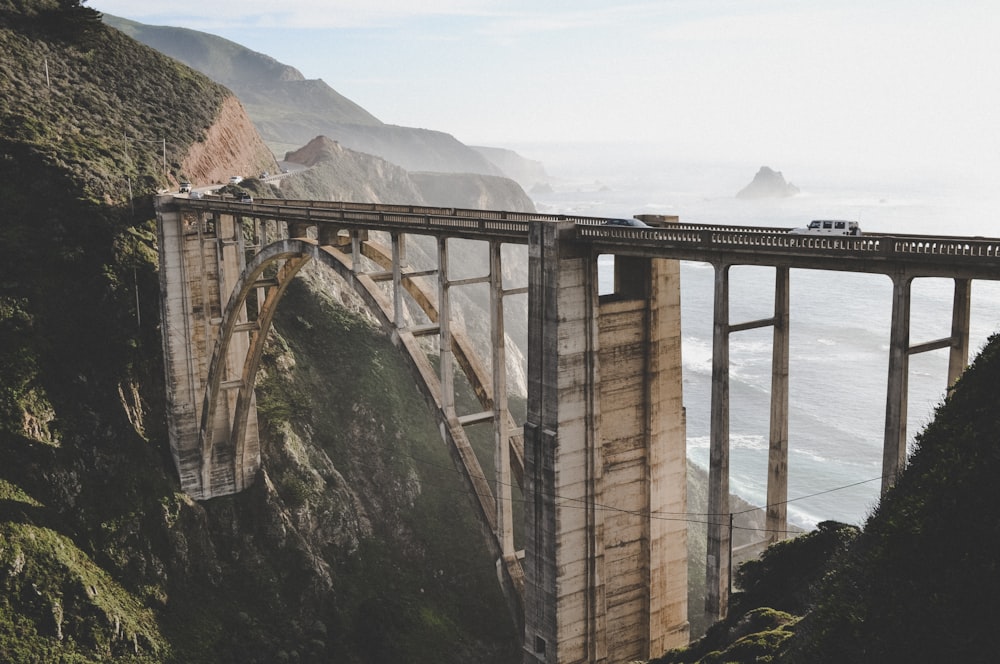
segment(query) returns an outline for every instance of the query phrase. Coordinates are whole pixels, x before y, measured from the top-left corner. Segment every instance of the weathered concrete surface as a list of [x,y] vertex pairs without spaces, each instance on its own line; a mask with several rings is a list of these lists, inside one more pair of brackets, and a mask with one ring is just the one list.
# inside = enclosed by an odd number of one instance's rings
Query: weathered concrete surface
[[685,439],[680,373],[679,273],[676,261],[618,258],[616,271],[620,286],[615,296],[597,297],[597,255],[578,251],[568,242],[573,224],[546,223],[533,230],[530,247],[529,410],[525,434],[525,493],[533,500],[526,511],[526,553],[525,662],[624,662],[658,656],[668,648],[688,643],[686,523],[668,515],[686,512]]
[[[260,463],[255,403],[251,400],[244,445],[239,458],[229,437],[236,392],[226,384],[223,406],[216,409],[212,424],[212,446],[208,460],[201,445],[200,428],[210,361],[221,329],[225,301],[243,271],[242,238],[233,216],[181,212],[169,203],[170,197],[163,197],[157,206],[160,255],[161,319],[167,382],[168,428],[171,448],[183,491],[199,500],[242,490],[247,480],[253,476]],[[246,334],[236,334],[228,347],[224,380],[240,380],[248,348]],[[247,320],[243,311],[241,321]]]

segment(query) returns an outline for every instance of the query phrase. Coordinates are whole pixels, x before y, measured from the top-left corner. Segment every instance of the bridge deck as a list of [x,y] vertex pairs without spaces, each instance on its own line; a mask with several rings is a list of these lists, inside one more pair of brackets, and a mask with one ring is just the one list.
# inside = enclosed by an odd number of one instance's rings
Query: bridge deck
[[889,274],[904,273],[910,276],[1000,280],[1000,238],[888,234],[870,234],[854,237],[791,234],[788,228],[728,226],[677,223],[651,227],[606,226],[608,218],[413,206],[274,199],[262,199],[249,205],[222,198],[188,199],[179,197],[174,200],[183,208],[248,215],[315,225],[332,224],[342,228],[411,233],[527,244],[530,224],[540,222],[576,222],[576,240],[597,253],[654,257],[736,265],[754,265]]

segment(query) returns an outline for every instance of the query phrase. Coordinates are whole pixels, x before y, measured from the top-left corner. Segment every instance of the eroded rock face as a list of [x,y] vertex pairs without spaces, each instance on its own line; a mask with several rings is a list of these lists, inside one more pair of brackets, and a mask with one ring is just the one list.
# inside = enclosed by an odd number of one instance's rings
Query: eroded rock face
[[797,195],[800,191],[798,187],[786,181],[780,171],[775,171],[766,166],[762,166],[749,184],[736,194],[736,198],[747,199],[782,198]]
[[230,97],[223,101],[214,124],[207,129],[205,140],[191,145],[181,165],[181,173],[197,185],[227,182],[231,175],[251,176],[263,171],[277,172],[278,168],[272,153],[262,140],[237,97]]

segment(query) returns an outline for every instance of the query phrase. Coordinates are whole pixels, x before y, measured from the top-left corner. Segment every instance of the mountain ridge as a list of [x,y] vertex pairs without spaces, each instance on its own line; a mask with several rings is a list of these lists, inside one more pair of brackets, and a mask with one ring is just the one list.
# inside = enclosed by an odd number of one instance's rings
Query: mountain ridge
[[[186,64],[233,90],[243,103],[265,141],[277,155],[298,149],[317,136],[324,135],[351,149],[381,157],[410,171],[422,171],[507,176],[503,166],[493,162],[479,150],[465,145],[447,132],[385,124],[354,102],[341,95],[320,79],[305,79],[297,69],[226,39],[194,30],[164,26],[151,26],[106,14],[104,21],[157,50]],[[504,163],[518,174],[526,170],[536,170],[529,160],[514,168],[515,158],[507,154]]]

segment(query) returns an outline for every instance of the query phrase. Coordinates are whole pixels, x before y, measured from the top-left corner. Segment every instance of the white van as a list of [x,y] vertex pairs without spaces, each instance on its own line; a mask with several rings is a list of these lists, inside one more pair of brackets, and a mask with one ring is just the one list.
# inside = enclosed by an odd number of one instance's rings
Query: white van
[[812,220],[807,227],[792,228],[789,232],[792,234],[807,234],[860,236],[862,233],[857,221],[838,220]]

